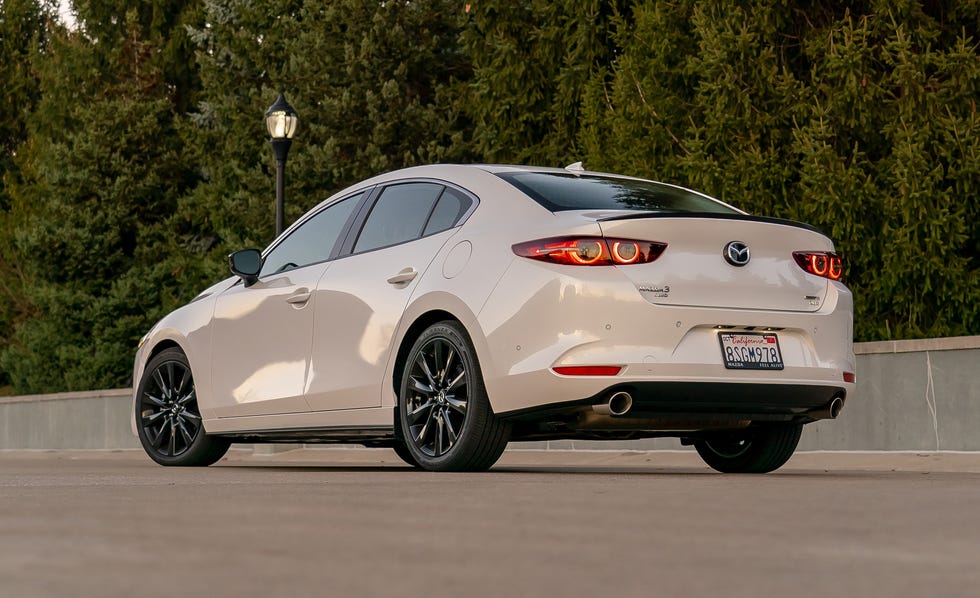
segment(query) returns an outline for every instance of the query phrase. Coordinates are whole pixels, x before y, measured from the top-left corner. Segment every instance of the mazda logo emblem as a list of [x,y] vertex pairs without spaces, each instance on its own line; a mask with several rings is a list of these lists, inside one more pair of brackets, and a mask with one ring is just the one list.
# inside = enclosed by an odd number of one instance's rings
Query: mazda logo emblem
[[737,267],[744,266],[749,263],[751,257],[749,247],[746,243],[739,241],[731,241],[724,247],[723,255],[726,261],[730,264]]

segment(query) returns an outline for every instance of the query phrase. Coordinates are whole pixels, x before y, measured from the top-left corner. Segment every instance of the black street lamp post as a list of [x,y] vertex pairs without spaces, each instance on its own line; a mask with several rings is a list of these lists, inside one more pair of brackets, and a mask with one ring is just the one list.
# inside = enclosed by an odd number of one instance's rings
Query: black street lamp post
[[278,98],[265,114],[266,123],[276,161],[276,198],[275,233],[278,237],[284,229],[285,166],[288,153],[298,121],[298,117],[295,111],[286,100],[281,90]]

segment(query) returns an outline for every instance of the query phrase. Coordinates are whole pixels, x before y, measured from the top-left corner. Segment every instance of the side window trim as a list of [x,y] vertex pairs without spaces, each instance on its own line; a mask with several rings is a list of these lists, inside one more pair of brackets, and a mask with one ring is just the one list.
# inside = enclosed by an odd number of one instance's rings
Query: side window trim
[[372,209],[383,191],[389,185],[376,185],[367,196],[361,206],[357,209],[354,217],[349,226],[342,235],[344,239],[339,248],[337,257],[347,256],[351,254],[355,243]]

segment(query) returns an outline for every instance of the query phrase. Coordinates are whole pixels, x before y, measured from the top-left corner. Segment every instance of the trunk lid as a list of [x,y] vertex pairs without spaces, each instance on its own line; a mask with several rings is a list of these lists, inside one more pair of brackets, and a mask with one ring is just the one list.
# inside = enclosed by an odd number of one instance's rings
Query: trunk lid
[[[596,219],[605,237],[665,242],[669,245],[656,262],[616,267],[636,285],[644,299],[659,305],[811,312],[819,310],[827,293],[829,280],[805,272],[793,259],[793,251],[833,251],[833,244],[828,238],[811,227],[788,221],[740,215],[676,214],[645,213],[614,216]],[[734,241],[748,247],[748,261],[743,265],[734,265],[745,255],[735,250],[734,260],[725,260],[726,247]]]

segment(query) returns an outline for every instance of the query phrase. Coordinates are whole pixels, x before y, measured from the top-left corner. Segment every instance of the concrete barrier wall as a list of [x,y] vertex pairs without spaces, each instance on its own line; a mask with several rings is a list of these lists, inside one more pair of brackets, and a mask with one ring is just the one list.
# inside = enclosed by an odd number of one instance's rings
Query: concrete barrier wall
[[132,393],[129,389],[108,390],[8,397],[0,397],[0,449],[102,449],[139,448],[138,440],[131,433]]
[[[837,420],[819,422],[805,427],[799,450],[939,450],[980,451],[980,336],[908,341],[896,341],[856,344],[855,349],[858,356],[857,388]],[[0,449],[136,448],[139,444],[130,432],[131,391],[127,389],[0,398]],[[562,441],[542,443],[519,443],[515,447],[569,449],[649,449],[680,448],[675,438],[623,442]]]
[[937,450],[980,451],[980,336],[908,341],[895,341],[857,344],[855,348],[858,357],[857,390],[849,399],[839,419],[819,422],[806,426],[800,448],[804,450]]

